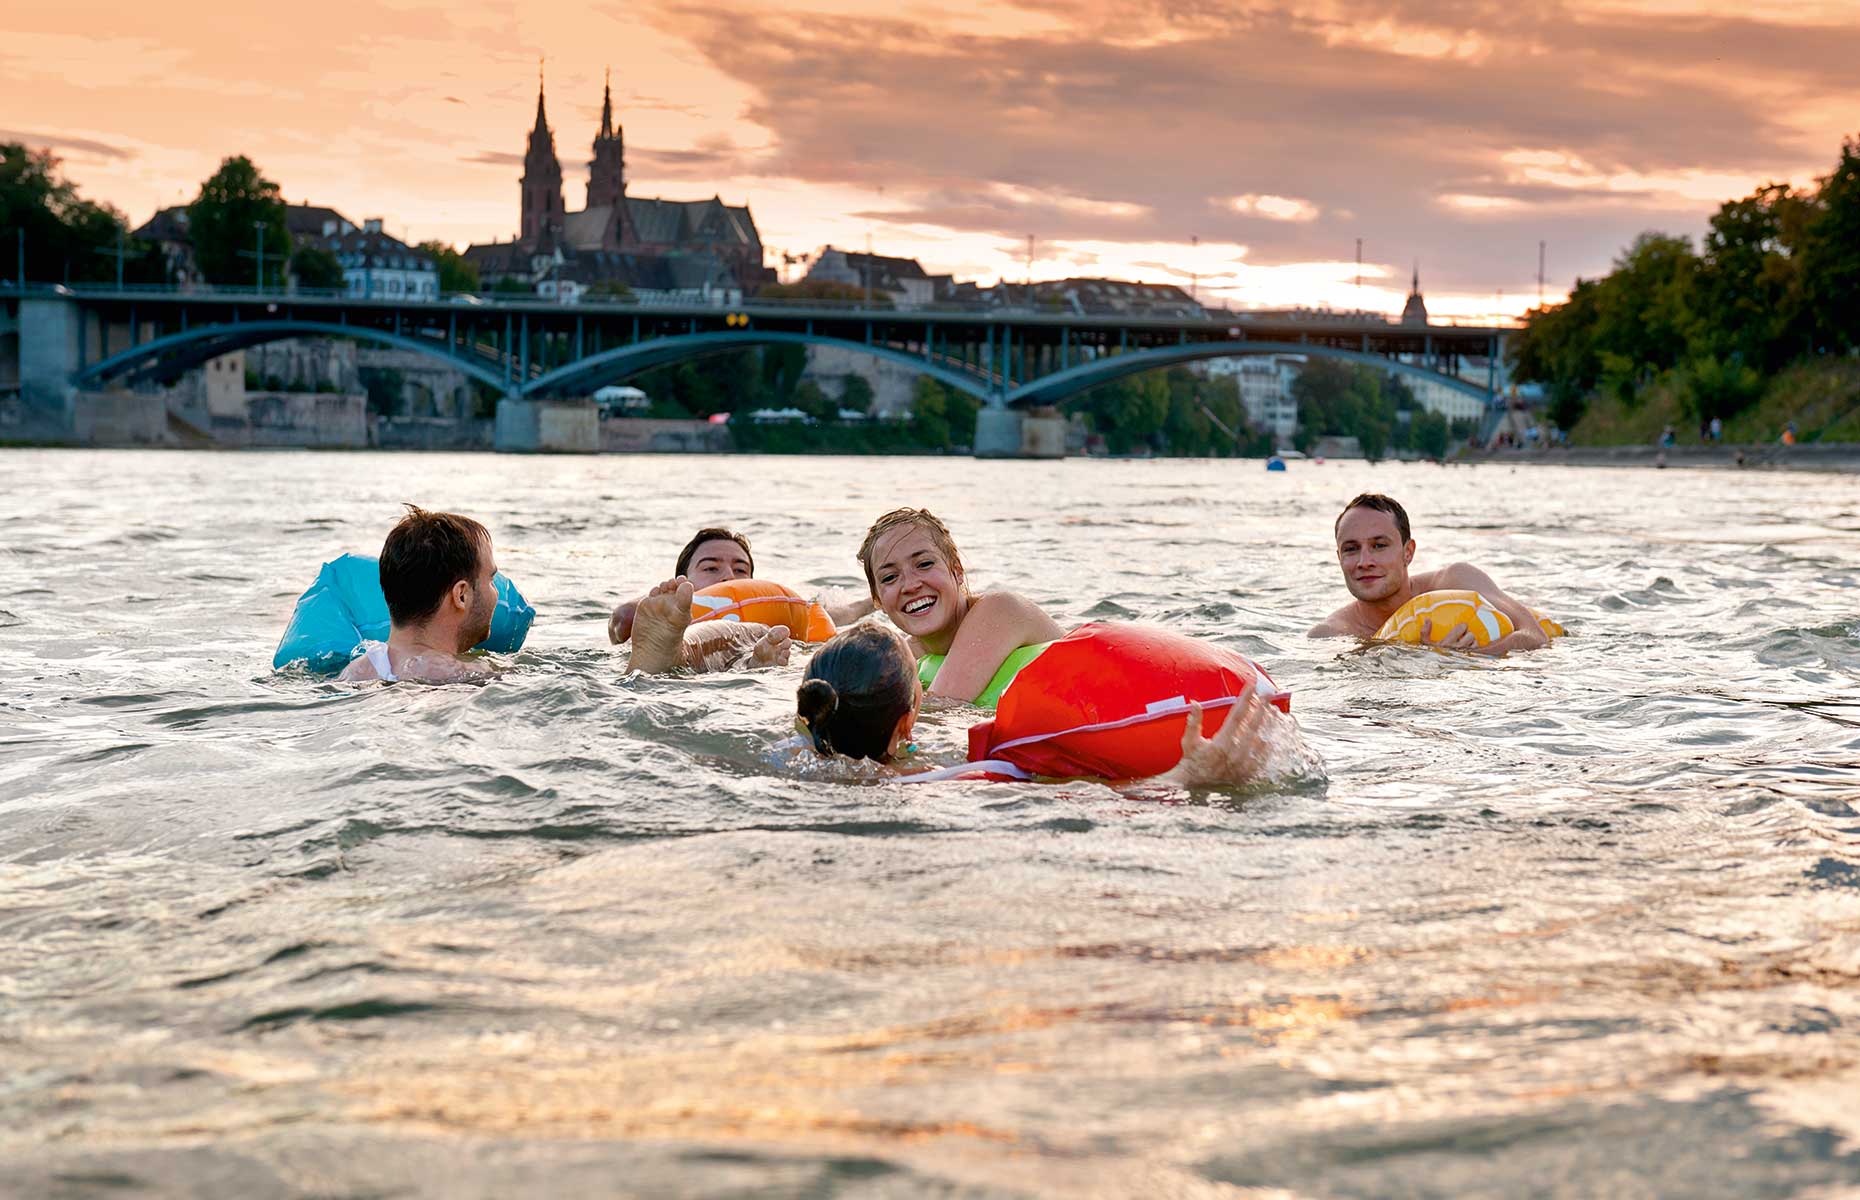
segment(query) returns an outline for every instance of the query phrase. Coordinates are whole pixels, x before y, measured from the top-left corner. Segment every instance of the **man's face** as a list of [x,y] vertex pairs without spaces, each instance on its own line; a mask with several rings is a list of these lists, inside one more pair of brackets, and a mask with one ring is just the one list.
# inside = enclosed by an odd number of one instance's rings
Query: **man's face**
[[471,608],[461,625],[459,635],[459,649],[461,653],[482,642],[489,636],[493,617],[498,600],[494,577],[496,570],[492,545],[488,538],[482,543],[477,576],[473,579]]
[[752,567],[748,554],[732,539],[712,539],[699,544],[691,556],[685,576],[696,589],[734,579],[752,578]]
[[1347,589],[1358,600],[1376,602],[1399,593],[1407,584],[1409,564],[1414,552],[1414,541],[1402,542],[1394,517],[1379,510],[1360,506],[1351,509],[1343,516],[1336,532],[1337,555]]

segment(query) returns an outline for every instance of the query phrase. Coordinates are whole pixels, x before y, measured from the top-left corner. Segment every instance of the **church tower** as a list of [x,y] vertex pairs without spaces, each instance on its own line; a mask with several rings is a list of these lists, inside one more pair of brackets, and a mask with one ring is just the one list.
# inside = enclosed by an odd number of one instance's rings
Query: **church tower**
[[1412,286],[1401,317],[1401,325],[1423,327],[1428,324],[1428,315],[1419,284],[1418,260],[1415,265]]
[[539,91],[535,125],[530,133],[521,182],[522,196],[520,242],[536,250],[548,248],[563,229],[565,217],[561,168],[546,119],[542,84],[539,73]]
[[600,130],[593,142],[593,157],[589,164],[589,179],[587,191],[587,208],[594,208],[620,205],[626,193],[623,130],[614,122],[610,80],[605,87]]

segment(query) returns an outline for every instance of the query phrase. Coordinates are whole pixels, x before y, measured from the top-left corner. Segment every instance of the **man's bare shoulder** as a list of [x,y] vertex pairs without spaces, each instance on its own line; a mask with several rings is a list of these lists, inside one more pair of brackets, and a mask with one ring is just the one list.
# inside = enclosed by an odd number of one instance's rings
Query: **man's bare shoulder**
[[364,654],[348,664],[338,677],[338,681],[348,683],[378,681],[380,677],[368,656]]
[[1413,577],[1413,590],[1418,594],[1428,591],[1451,590],[1472,590],[1491,589],[1496,586],[1489,574],[1472,564],[1464,561],[1457,561]]

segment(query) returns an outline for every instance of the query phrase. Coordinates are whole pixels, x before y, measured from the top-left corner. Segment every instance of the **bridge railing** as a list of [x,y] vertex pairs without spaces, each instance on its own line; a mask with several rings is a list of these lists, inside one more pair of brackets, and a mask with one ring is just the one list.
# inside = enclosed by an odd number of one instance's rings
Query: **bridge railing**
[[[1204,307],[1126,311],[1084,310],[1045,304],[1000,304],[976,301],[885,302],[877,305],[854,299],[739,296],[728,294],[664,296],[585,296],[565,300],[532,292],[483,291],[442,293],[436,296],[362,294],[348,288],[262,288],[252,285],[190,283],[186,284],[26,283],[25,294],[102,298],[114,297],[197,298],[204,300],[245,300],[281,303],[302,301],[345,302],[395,307],[466,308],[494,305],[561,307],[598,311],[779,311],[836,312],[851,316],[894,317],[904,314],[1058,319],[1199,322],[1243,328],[1251,324],[1310,326],[1315,330],[1360,329],[1369,332],[1400,332],[1400,322],[1380,314],[1320,310],[1240,310]],[[1437,318],[1429,321],[1428,329],[1502,330],[1520,328],[1523,322],[1505,317],[1496,322]],[[17,282],[0,278],[0,295],[19,294]]]

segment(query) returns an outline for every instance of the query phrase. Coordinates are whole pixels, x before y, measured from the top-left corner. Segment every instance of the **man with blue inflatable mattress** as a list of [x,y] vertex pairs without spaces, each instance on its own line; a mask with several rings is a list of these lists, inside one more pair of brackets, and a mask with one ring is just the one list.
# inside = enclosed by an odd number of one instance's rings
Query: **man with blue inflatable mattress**
[[467,657],[467,652],[490,636],[498,595],[492,540],[486,528],[475,520],[454,514],[428,511],[408,504],[408,512],[388,535],[379,562],[380,581],[391,621],[387,642],[364,641],[361,655],[346,667],[339,678],[346,682],[407,680],[432,683],[468,682],[489,678],[497,669],[490,660]]
[[1335,548],[1346,586],[1354,600],[1309,630],[1311,638],[1342,636],[1408,642],[1490,656],[1543,647],[1563,629],[1499,588],[1487,573],[1463,561],[1420,573],[1409,570],[1415,551],[1408,515],[1397,500],[1368,492],[1351,499],[1334,526]]

